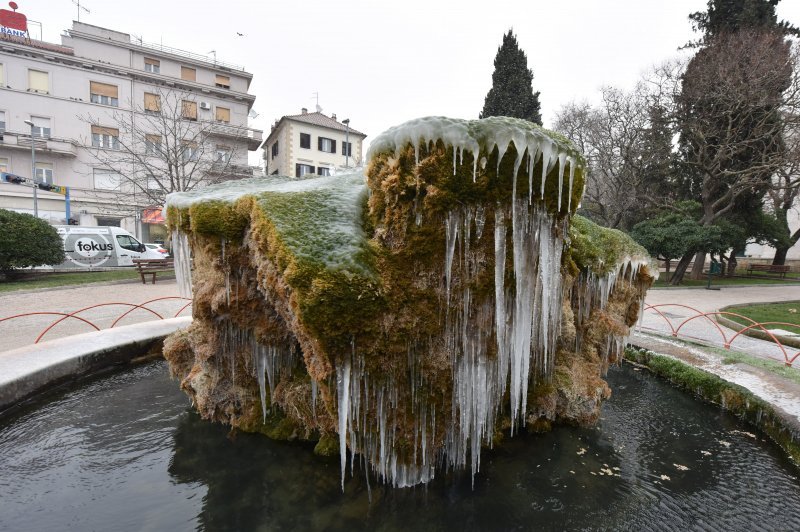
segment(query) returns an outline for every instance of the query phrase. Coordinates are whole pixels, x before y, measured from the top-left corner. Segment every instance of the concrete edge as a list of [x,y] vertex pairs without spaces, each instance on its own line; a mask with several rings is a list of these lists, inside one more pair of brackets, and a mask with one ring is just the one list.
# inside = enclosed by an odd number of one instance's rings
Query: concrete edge
[[[727,318],[726,316],[716,315],[714,317],[719,324],[736,331],[746,326]],[[774,341],[769,335],[758,329],[750,329],[742,333],[743,335],[771,342]],[[788,337],[781,335],[775,334],[775,336],[783,345],[800,349],[800,339]],[[720,312],[729,311],[730,308],[739,307],[744,305],[739,304],[737,305],[729,305],[719,309]],[[763,305],[770,305],[775,303],[757,303],[750,306]]]
[[76,335],[40,343],[0,353],[0,413],[60,383],[93,373],[111,366],[127,363],[144,355],[160,345],[164,338],[176,331],[186,328],[192,321],[192,317],[181,317],[142,323]]

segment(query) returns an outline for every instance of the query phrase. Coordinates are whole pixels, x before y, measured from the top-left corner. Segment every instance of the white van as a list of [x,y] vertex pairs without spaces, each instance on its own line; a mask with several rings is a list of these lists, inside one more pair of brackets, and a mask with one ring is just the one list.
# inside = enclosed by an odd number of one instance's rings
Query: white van
[[85,269],[132,266],[135,258],[148,259],[159,259],[163,258],[159,252],[148,249],[128,232],[118,227],[106,226],[91,227],[81,226],[57,225],[56,229],[63,241],[65,256],[65,261],[54,269]]

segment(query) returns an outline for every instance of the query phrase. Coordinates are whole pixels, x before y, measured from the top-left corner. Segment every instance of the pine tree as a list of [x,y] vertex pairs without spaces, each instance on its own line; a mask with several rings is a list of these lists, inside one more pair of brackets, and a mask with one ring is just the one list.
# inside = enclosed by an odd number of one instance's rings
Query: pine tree
[[483,110],[480,114],[480,119],[492,116],[508,116],[524,119],[542,125],[538,91],[534,93],[532,88],[533,72],[528,67],[526,54],[519,48],[516,37],[510,29],[503,37],[503,42],[498,51],[494,61],[495,69],[492,76],[492,87],[486,96]]

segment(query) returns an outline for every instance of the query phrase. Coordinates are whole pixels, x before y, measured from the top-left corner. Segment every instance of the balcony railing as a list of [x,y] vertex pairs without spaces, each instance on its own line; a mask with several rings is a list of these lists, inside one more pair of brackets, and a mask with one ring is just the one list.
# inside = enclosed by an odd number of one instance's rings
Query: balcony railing
[[235,126],[221,122],[215,122],[211,124],[210,133],[213,135],[229,137],[240,139],[247,139],[249,149],[254,150],[261,144],[263,131],[243,126]]
[[50,137],[33,137],[19,133],[15,133],[6,131],[0,135],[0,145],[8,148],[31,149],[31,143],[36,150],[44,150],[54,153],[72,156],[77,156],[77,143],[73,140]]

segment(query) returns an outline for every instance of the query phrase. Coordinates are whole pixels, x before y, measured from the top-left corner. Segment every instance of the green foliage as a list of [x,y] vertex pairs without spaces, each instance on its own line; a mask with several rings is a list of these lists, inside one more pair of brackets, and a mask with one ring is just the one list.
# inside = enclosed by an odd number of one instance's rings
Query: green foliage
[[479,117],[484,118],[492,116],[509,116],[523,119],[542,125],[539,97],[539,92],[534,93],[532,88],[533,72],[528,67],[526,54],[519,48],[516,37],[510,29],[503,37],[503,42],[497,53],[494,62],[495,69],[492,76],[492,87],[487,94],[482,112]]
[[712,37],[721,33],[751,28],[777,28],[787,35],[800,35],[800,30],[786,21],[778,22],[776,8],[781,0],[709,0],[707,12],[696,12],[689,15],[695,30],[701,32],[707,37]]
[[639,223],[632,230],[631,237],[645,248],[652,255],[667,260],[679,258],[688,253],[718,251],[723,245],[723,230],[717,226],[711,226],[705,227],[699,224],[695,218],[684,213],[672,212],[664,212],[656,217]]
[[0,271],[7,271],[19,268],[43,265],[56,265],[64,261],[63,241],[52,226],[45,221],[28,214],[22,214],[0,208]]

